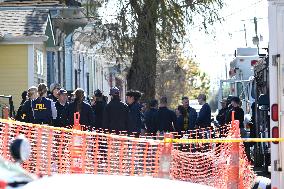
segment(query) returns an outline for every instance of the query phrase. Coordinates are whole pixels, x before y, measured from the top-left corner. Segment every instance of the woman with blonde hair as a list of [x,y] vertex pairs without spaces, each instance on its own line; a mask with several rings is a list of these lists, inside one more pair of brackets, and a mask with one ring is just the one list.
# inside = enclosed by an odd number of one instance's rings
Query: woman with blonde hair
[[46,84],[42,83],[41,82],[38,86],[38,97],[32,101],[32,106],[34,121],[34,123],[39,124],[47,124],[51,125],[56,118],[57,117],[57,113],[54,102],[51,100],[47,98],[46,99],[48,89],[47,88]]
[[83,89],[79,88],[78,88],[73,92],[74,96],[74,101],[69,104],[68,111],[68,117],[70,121],[70,125],[74,125],[74,113],[79,112],[80,116],[80,120],[79,121],[80,125],[86,126],[84,130],[89,129],[89,130],[93,130],[94,126],[94,114],[90,104],[86,103],[84,100],[85,95],[83,94],[85,93]]
[[33,121],[32,103],[32,99],[33,100],[37,98],[37,87],[33,86],[27,90],[27,100],[23,103],[22,108],[20,115],[19,120],[20,121],[28,123],[32,123]]

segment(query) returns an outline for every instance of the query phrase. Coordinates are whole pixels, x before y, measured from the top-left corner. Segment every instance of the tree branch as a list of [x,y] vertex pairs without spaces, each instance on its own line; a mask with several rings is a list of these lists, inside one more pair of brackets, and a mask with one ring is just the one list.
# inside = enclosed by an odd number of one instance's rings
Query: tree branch
[[136,13],[136,15],[137,13],[139,17],[141,14],[141,9],[138,4],[137,1],[138,0],[130,0],[130,3],[132,7]]

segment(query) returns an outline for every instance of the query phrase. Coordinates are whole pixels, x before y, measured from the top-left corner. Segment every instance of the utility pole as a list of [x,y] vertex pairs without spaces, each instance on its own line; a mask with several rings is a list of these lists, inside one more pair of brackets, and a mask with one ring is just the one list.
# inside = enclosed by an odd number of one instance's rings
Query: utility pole
[[258,52],[259,54],[259,40],[257,32],[257,19],[258,18],[254,17],[255,32],[255,37],[253,37],[253,44],[257,45]]
[[244,26],[245,38],[246,48],[247,46],[247,39],[246,26],[244,22]]

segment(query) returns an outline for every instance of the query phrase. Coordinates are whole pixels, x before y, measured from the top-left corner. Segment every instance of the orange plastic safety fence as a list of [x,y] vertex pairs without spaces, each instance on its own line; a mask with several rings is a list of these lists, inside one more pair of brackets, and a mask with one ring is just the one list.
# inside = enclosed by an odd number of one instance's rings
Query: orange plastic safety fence
[[[32,153],[28,161],[23,163],[23,167],[30,172],[40,175],[50,175],[56,173],[64,174],[69,173],[108,174],[151,176],[157,177],[161,166],[161,157],[166,146],[162,136],[146,136],[139,138],[129,137],[120,135],[106,134],[99,131],[95,132],[88,132],[56,128],[48,126],[35,125],[0,119],[0,154],[7,159],[11,159],[9,151],[9,145],[12,140],[20,134],[26,135],[31,144]],[[208,143],[178,144],[174,143],[171,149],[170,171],[169,172],[170,178],[209,185],[221,189],[226,188],[230,172],[230,163],[232,143]],[[231,138],[233,132],[230,126],[214,127],[189,131],[186,133],[175,134],[175,138],[195,138],[199,139],[210,138]],[[240,151],[240,181],[246,189],[251,187],[255,176],[245,156],[244,149],[241,144]]]
[[23,163],[23,167],[32,173],[39,175],[49,175],[55,173],[77,173],[106,174],[156,176],[158,169],[158,162],[155,160],[159,158],[161,146],[158,150],[159,141],[144,139],[139,139],[131,137],[121,136],[96,132],[91,133],[66,129],[62,129],[46,126],[27,124],[11,121],[0,121],[0,130],[1,144],[0,154],[7,159],[11,159],[9,152],[9,144],[17,135],[22,134],[27,137],[31,145],[32,152],[28,161]]

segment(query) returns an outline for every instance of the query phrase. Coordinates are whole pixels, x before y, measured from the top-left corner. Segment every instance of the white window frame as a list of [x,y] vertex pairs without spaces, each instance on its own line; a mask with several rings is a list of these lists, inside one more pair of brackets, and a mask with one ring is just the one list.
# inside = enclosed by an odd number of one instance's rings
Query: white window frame
[[43,69],[44,71],[43,64],[43,52],[42,52],[38,50],[36,50],[36,57],[37,61],[36,59],[37,65],[37,74],[41,75],[45,74],[44,73]]

